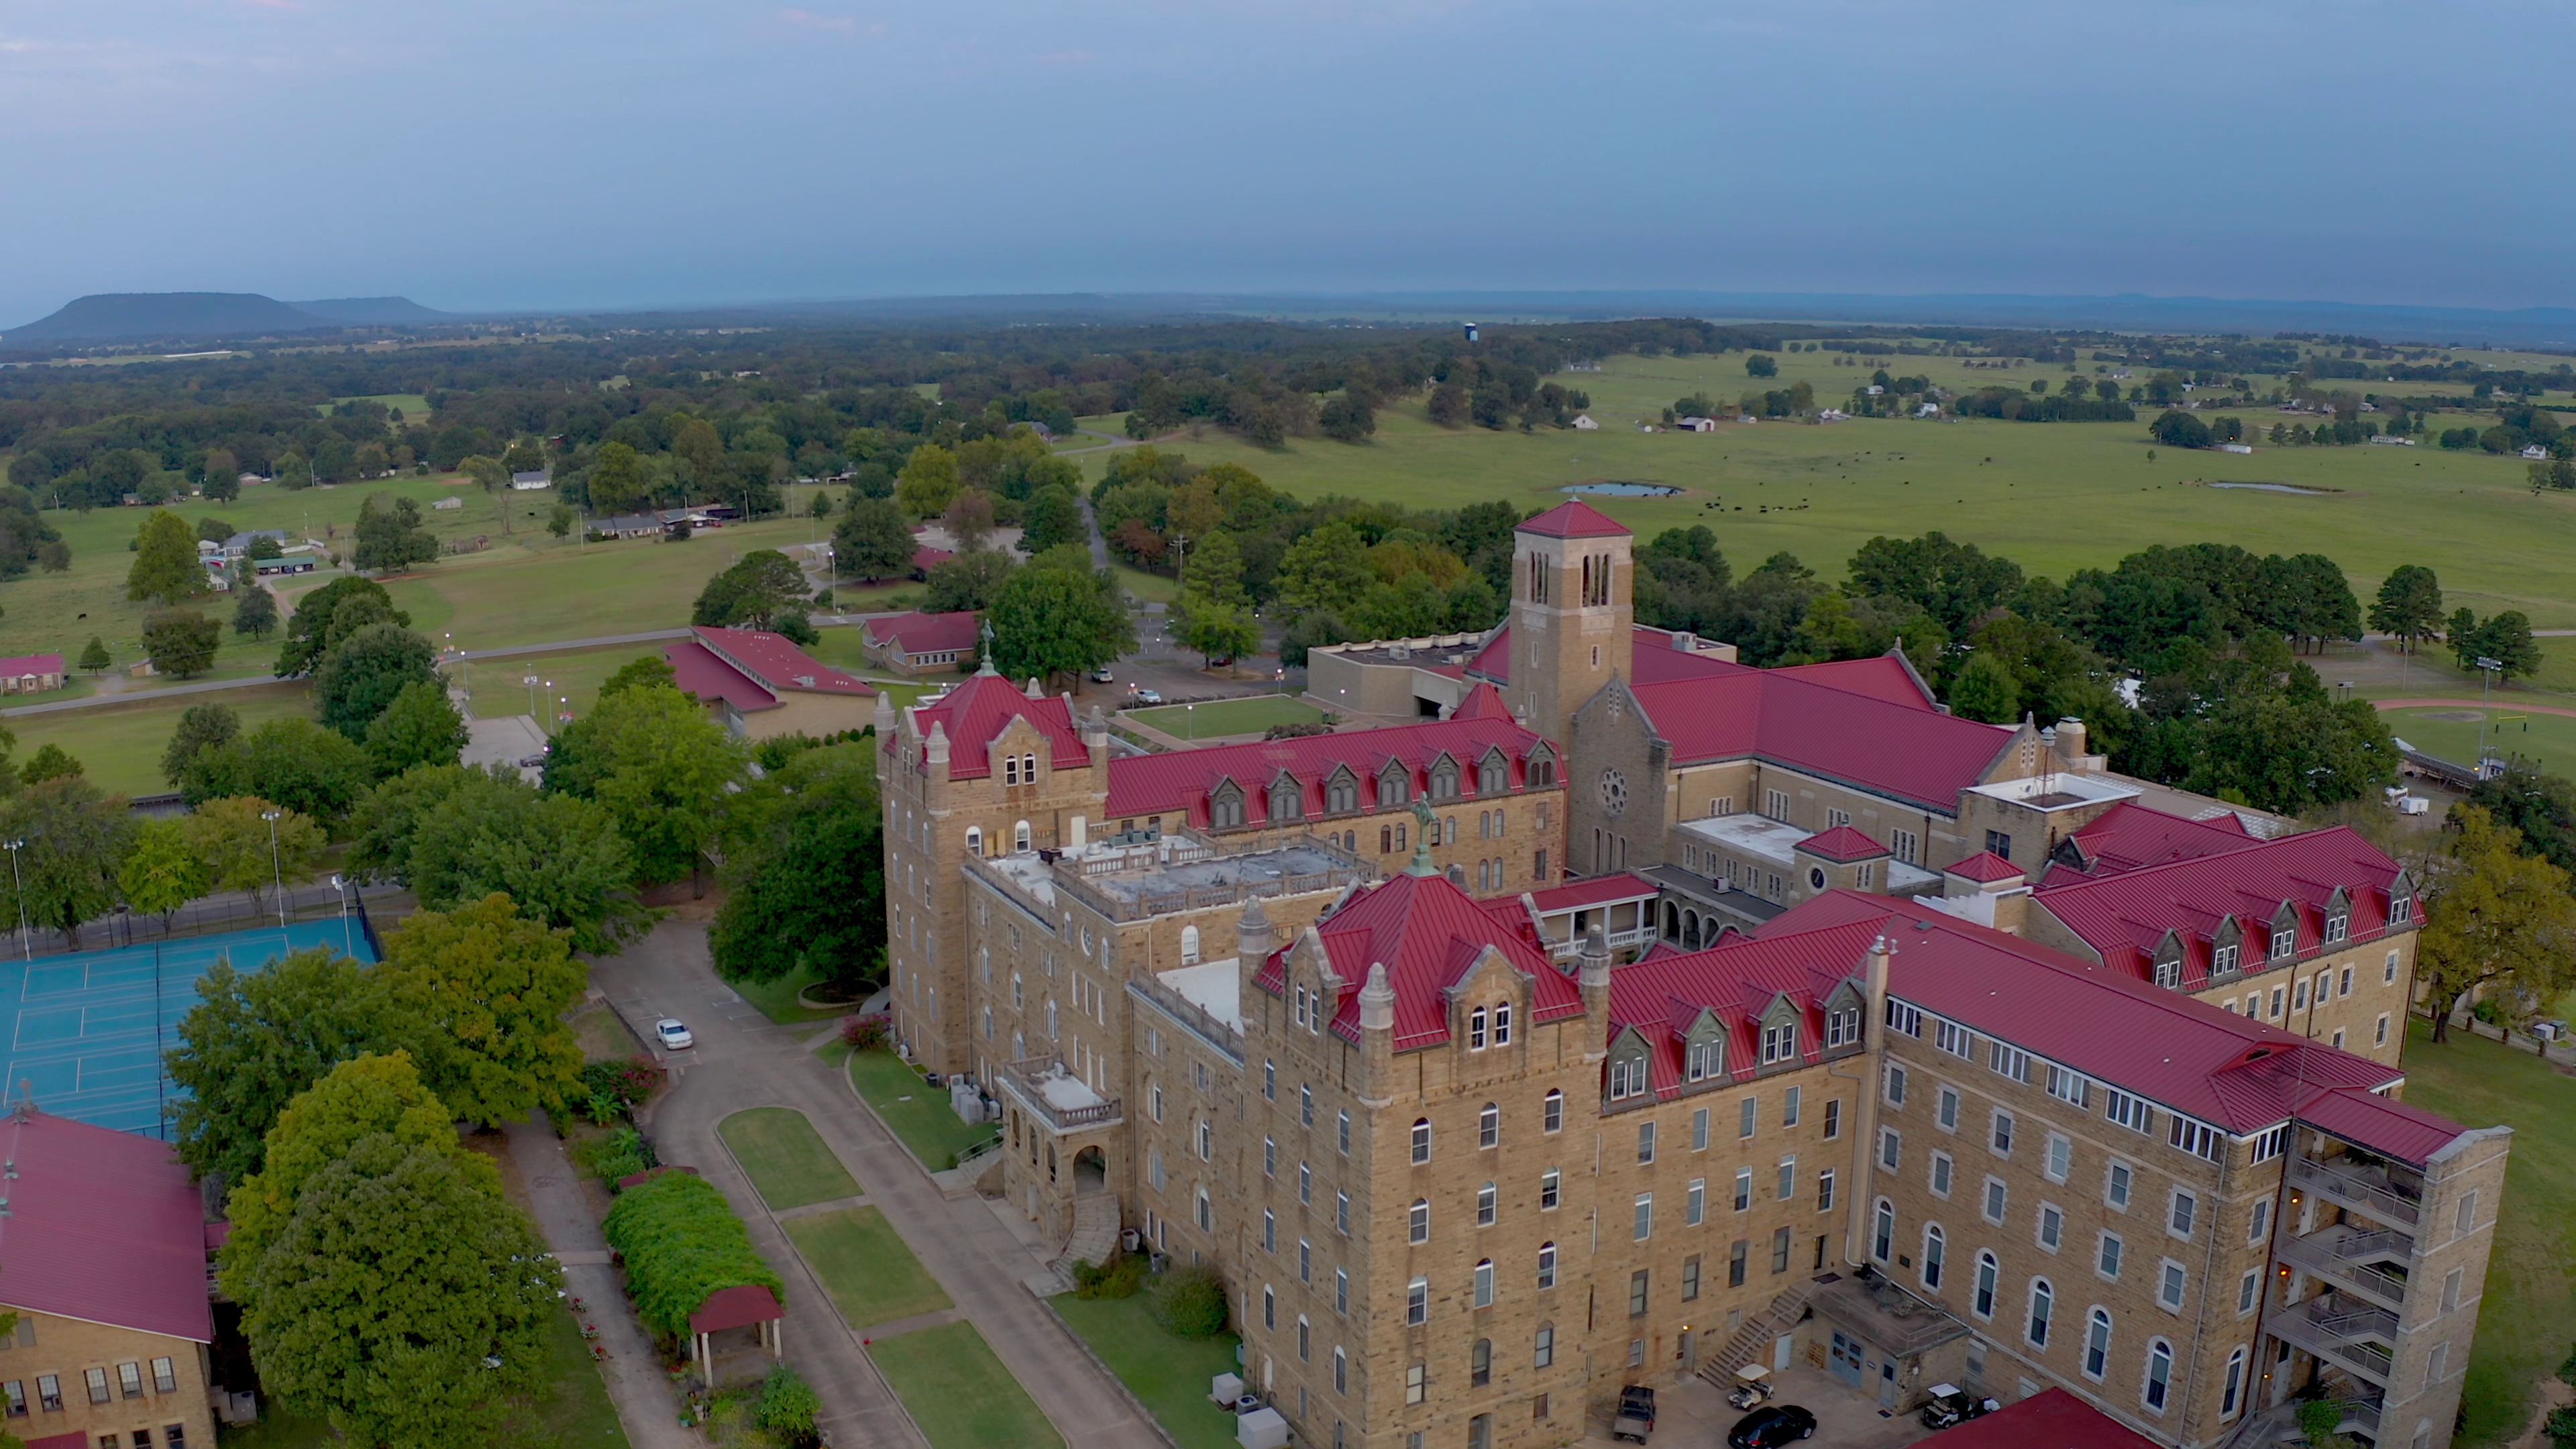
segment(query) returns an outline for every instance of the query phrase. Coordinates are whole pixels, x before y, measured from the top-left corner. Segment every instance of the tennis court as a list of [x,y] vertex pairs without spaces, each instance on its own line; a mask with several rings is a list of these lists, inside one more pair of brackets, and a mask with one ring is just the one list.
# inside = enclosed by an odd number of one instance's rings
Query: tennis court
[[366,935],[354,917],[37,958],[0,960],[0,1014],[9,1021],[4,1081],[11,1104],[30,1096],[46,1112],[92,1124],[158,1138],[166,1136],[165,1108],[172,1089],[162,1070],[163,1053],[177,1043],[176,1025],[198,1001],[197,981],[220,960],[228,959],[238,970],[255,971],[292,952],[323,946],[367,962],[375,959]]

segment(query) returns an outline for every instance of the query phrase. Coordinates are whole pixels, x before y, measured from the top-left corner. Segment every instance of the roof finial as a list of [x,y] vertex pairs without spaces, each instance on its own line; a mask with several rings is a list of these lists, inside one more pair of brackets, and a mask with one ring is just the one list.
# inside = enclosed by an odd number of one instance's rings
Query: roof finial
[[1431,856],[1432,833],[1436,828],[1436,819],[1427,802],[1417,797],[1411,806],[1418,823],[1416,852],[1405,873],[1415,877],[1432,877],[1442,874]]
[[995,649],[995,636],[992,624],[988,617],[979,621],[981,664],[977,675],[999,677],[993,661]]

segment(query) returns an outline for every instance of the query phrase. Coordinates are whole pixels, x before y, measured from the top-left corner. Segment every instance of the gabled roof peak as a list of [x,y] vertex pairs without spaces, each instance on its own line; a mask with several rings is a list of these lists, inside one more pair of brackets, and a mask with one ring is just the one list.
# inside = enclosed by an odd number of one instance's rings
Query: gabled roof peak
[[1575,538],[1632,535],[1629,528],[1582,501],[1568,501],[1522,522],[1515,531],[1544,537]]

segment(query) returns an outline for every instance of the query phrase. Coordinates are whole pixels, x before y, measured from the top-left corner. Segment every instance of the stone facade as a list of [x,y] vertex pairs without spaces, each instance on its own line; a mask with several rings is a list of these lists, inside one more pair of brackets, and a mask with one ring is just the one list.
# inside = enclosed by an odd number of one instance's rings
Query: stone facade
[[24,1440],[77,1433],[95,1442],[160,1449],[212,1449],[216,1442],[205,1345],[191,1341],[50,1314],[22,1313],[16,1335],[0,1339],[0,1394],[5,1394],[6,1428]]

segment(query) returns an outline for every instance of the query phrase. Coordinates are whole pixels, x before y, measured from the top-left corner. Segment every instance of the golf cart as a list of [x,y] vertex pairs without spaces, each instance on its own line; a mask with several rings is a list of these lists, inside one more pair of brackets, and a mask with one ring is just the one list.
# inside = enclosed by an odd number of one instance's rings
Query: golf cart
[[1656,1407],[1654,1390],[1645,1386],[1629,1385],[1622,1388],[1617,1413],[1613,1422],[1612,1436],[1615,1440],[1644,1444],[1654,1429],[1656,1422]]
[[1927,1428],[1935,1430],[1945,1429],[1992,1412],[2000,1407],[1996,1400],[1973,1397],[1951,1383],[1935,1384],[1930,1391],[1931,1397],[1920,1410],[1920,1418]]
[[1764,1366],[1750,1364],[1738,1369],[1736,1376],[1737,1382],[1728,1392],[1728,1402],[1737,1409],[1750,1409],[1770,1400],[1777,1393],[1768,1378],[1769,1372]]

